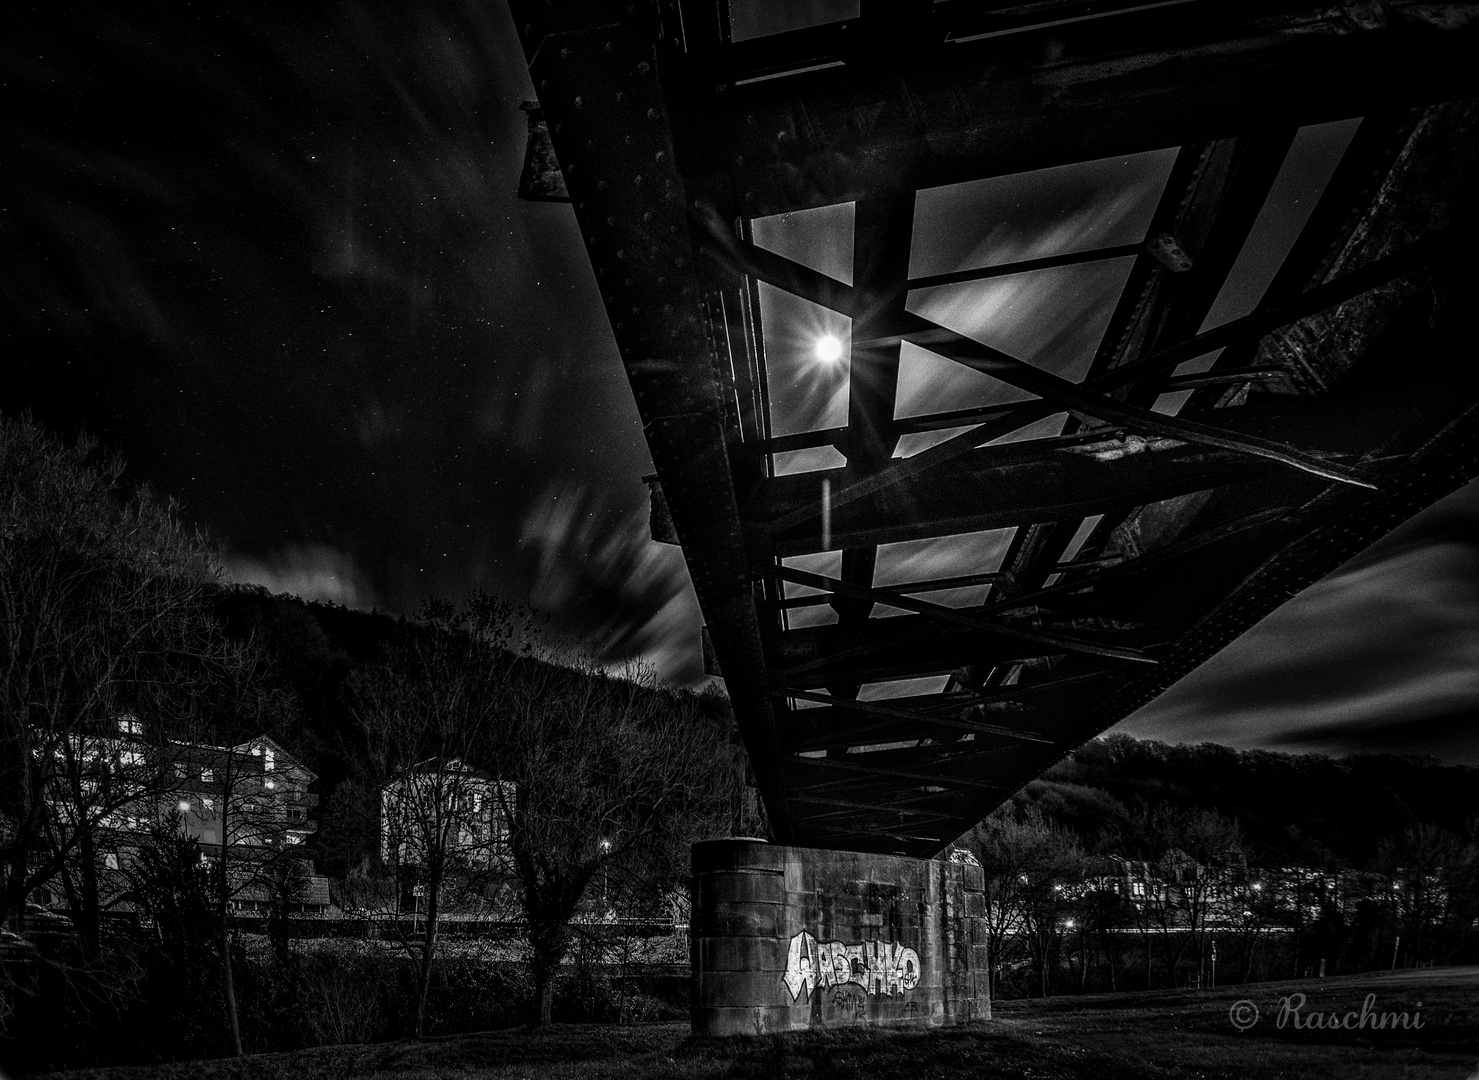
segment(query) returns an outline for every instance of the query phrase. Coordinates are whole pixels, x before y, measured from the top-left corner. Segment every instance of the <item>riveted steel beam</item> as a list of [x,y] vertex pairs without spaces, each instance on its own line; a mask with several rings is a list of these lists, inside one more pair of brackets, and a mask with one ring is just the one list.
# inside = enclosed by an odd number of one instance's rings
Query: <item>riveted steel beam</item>
[[902,185],[917,189],[1114,155],[1237,136],[1271,120],[1296,125],[1360,116],[1365,112],[1461,97],[1478,89],[1471,59],[1479,42],[1479,22],[1470,6],[1397,0],[1369,10],[1308,3],[1270,5],[1215,1],[1122,13],[1095,21],[1047,27],[964,43],[944,40],[914,53],[882,77],[877,57],[743,86],[716,80],[709,60],[683,86],[687,123],[682,140],[693,192],[730,216],[760,216],[855,199],[867,191]]
[[[779,839],[928,855],[1073,747],[1137,708],[1292,594],[1412,512],[1479,472],[1479,373],[1447,361],[1469,346],[1462,314],[1478,283],[1464,255],[1474,241],[1479,107],[1456,99],[1479,92],[1479,17],[1472,5],[1393,0],[1373,7],[1207,1],[1139,6],[1048,0],[1019,5],[865,4],[860,20],[736,44],[724,2],[512,2],[550,136],[643,424],[674,538],[680,541],[771,820]],[[907,289],[1084,262],[1107,252],[1049,252],[1033,262],[908,279],[910,203],[922,187],[1171,146],[1181,148],[1146,241],[1110,250],[1134,265],[1086,380],[1075,386],[909,315]],[[852,316],[858,363],[846,427],[772,438],[758,280]],[[1298,124],[1369,115],[1258,311],[1203,334],[1200,325],[1245,243]],[[1029,390],[1041,399],[902,419],[892,416],[899,344],[906,339]],[[854,284],[846,285],[750,243],[756,216],[856,199]],[[991,574],[925,571],[913,586],[874,586],[877,545],[1012,527],[1008,556]],[[839,613],[831,625],[824,605],[785,597],[778,559],[842,549],[841,566],[806,579]],[[848,467],[783,476],[773,454],[832,445]],[[965,609],[932,603],[924,586],[988,578],[986,602]],[[890,457],[901,434],[967,428],[909,458]],[[1065,411],[1062,438],[988,445]],[[944,693],[897,685],[903,696],[880,699],[860,686],[943,675]],[[1157,665],[1125,664],[1074,650],[1083,641],[1152,655]],[[1148,408],[1168,388],[1194,391],[1175,418]],[[1177,378],[1176,365],[1226,347],[1213,372]],[[1101,522],[1069,557],[1068,540],[1092,517]]]
[[676,167],[672,135],[658,69],[665,48],[658,19],[613,19],[600,4],[554,10],[516,3],[515,10],[550,133],[632,390],[674,530],[688,557],[690,575],[723,668],[745,743],[777,829],[789,827],[777,764],[779,751],[768,692],[765,657],[738,513],[740,486],[752,479],[732,468],[726,429],[726,404],[710,334],[705,283],[699,279],[688,222],[686,184]]
[[[1230,483],[1267,481],[1278,469],[1236,452],[1168,440],[1151,440],[1110,435],[1101,439],[1047,440],[980,448],[957,456],[919,476],[913,483],[885,487],[838,506],[835,494],[852,480],[845,468],[773,478],[746,514],[761,534],[752,542],[785,556],[825,550],[821,517],[824,486],[833,492],[828,543],[833,547],[902,541],[1087,516],[1137,506]],[[1255,426],[1278,429],[1272,422]]]

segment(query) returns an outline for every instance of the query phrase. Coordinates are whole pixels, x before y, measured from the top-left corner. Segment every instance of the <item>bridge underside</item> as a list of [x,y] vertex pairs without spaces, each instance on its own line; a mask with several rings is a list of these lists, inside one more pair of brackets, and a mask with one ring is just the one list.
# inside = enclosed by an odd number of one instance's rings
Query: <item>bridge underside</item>
[[[655,462],[654,535],[681,543],[777,838],[810,846],[930,856],[1066,753],[1140,707],[1298,591],[1479,471],[1479,371],[1471,338],[1479,19],[1471,5],[1422,3],[1074,2],[778,5],[774,20],[758,2],[512,4],[554,148],[603,295]],[[813,343],[830,334],[843,346],[838,360],[815,359]],[[841,21],[800,27],[800,12],[835,8]]]

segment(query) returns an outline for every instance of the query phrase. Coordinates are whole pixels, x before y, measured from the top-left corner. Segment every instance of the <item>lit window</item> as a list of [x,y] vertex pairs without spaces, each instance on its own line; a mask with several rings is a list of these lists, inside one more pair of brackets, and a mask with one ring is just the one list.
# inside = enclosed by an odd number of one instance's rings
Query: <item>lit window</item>
[[213,811],[215,807],[215,800],[210,797],[203,797],[201,801],[204,809],[208,811]]
[[130,714],[126,714],[117,719],[117,723],[120,733],[128,735],[142,735],[142,723],[134,716]]
[[272,771],[275,767],[275,753],[272,748],[268,747],[264,749],[264,771]]
[[208,767],[201,770],[200,777],[202,783],[212,783],[214,778],[213,770]]

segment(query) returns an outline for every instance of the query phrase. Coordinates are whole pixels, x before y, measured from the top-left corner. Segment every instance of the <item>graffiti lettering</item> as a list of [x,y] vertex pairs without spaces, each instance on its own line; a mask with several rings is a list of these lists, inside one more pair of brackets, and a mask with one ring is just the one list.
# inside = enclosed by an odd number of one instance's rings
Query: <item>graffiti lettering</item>
[[896,943],[875,940],[853,944],[834,941],[820,943],[810,934],[804,931],[791,938],[786,969],[782,979],[794,1000],[810,994],[818,985],[829,988],[853,984],[861,987],[866,994],[880,994],[887,996],[912,990],[917,986],[921,972],[919,956],[915,950]]

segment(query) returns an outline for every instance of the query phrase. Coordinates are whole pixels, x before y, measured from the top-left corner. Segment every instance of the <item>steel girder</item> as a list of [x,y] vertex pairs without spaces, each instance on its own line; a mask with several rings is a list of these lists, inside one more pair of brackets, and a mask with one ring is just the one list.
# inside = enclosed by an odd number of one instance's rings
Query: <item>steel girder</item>
[[[1479,473],[1479,376],[1467,362],[1475,174],[1477,16],[1471,5],[1398,2],[1334,5],[1189,0],[1147,8],[1123,3],[862,3],[857,19],[734,42],[726,2],[511,2],[551,137],[629,377],[657,472],[654,517],[680,541],[775,834],[793,843],[930,856],[1065,753],[1150,700],[1278,605],[1409,516]],[[921,189],[1169,147],[1179,147],[1143,241],[911,278],[910,257]],[[1088,367],[1072,378],[917,315],[919,290],[1108,259],[1130,263]],[[774,436],[760,290],[774,289],[852,318],[847,424]],[[1203,332],[1302,124],[1364,118],[1252,314]],[[757,218],[853,202],[851,281],[829,276],[754,242]],[[921,348],[1013,387],[1015,401],[896,417],[901,350]],[[881,584],[879,546],[994,530],[1012,529],[989,572]],[[846,466],[779,475],[777,454],[831,446]],[[867,687],[927,676],[944,687],[880,698]],[[947,428],[949,438],[903,457],[901,438]],[[1221,349],[1210,369],[1177,376],[1177,366]],[[796,562],[841,552],[826,572]],[[1153,408],[1175,390],[1190,394],[1178,407]],[[947,597],[966,586],[982,590],[966,605]],[[811,610],[824,624],[793,625]]]

